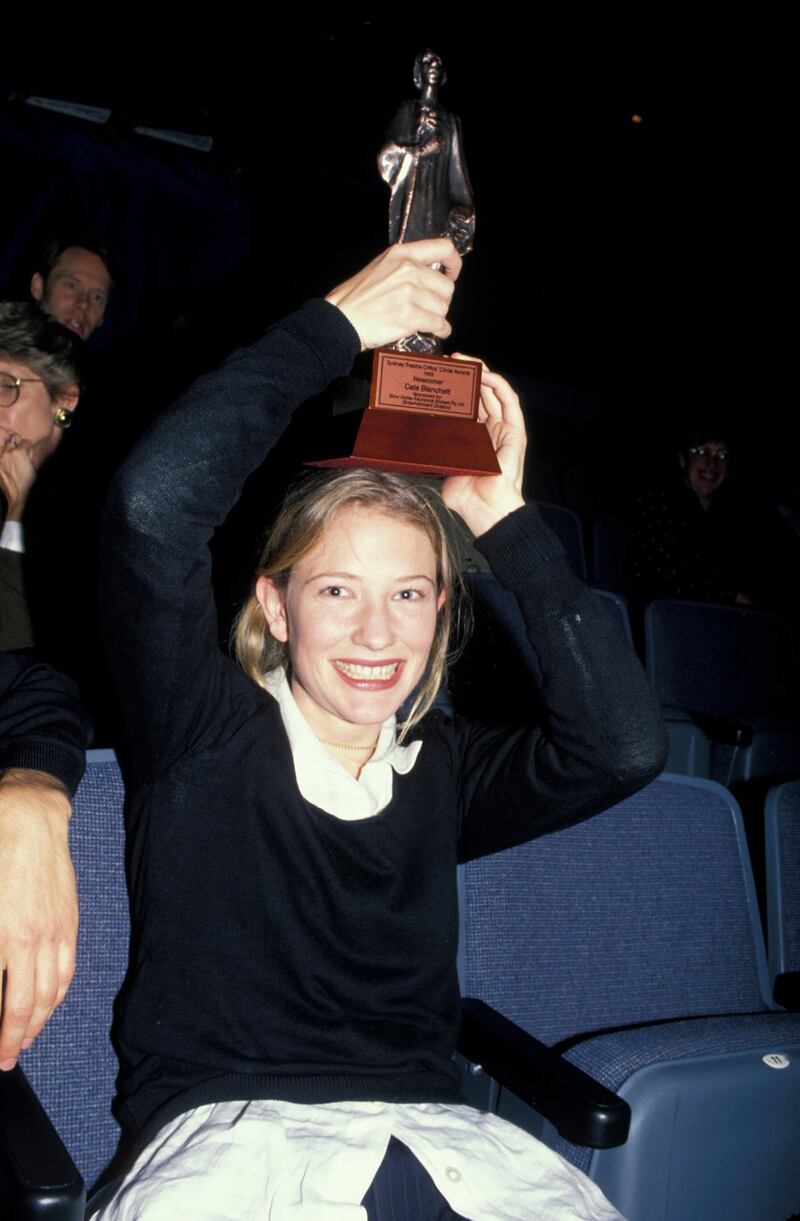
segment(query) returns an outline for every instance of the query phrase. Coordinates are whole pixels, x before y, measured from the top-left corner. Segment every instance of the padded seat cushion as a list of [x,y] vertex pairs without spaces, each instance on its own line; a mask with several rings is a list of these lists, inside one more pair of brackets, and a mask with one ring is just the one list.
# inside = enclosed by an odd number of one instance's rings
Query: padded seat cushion
[[[617,1093],[637,1071],[652,1065],[683,1061],[693,1057],[726,1056],[753,1050],[759,1057],[769,1051],[789,1053],[791,1059],[800,1056],[800,1014],[764,1012],[750,1015],[735,1015],[665,1023],[616,1032],[587,1039],[565,1053],[565,1058]],[[553,1149],[588,1174],[593,1151],[589,1148],[576,1146],[559,1137],[553,1141]]]
[[800,1052],[800,1014],[764,1012],[758,1014],[714,1017],[664,1023],[597,1036],[578,1044],[565,1053],[565,1058],[616,1092],[634,1072],[650,1064],[704,1055],[727,1054],[750,1050],[777,1051],[793,1048]]

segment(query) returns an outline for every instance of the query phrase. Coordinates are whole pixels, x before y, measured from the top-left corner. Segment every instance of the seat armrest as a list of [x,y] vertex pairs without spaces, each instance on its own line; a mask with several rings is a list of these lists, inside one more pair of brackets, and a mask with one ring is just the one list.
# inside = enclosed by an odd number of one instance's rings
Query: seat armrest
[[631,1115],[628,1103],[482,1001],[465,997],[462,1002],[461,1029],[458,1044],[458,1051],[539,1112],[571,1143],[594,1148],[610,1148],[626,1143]]
[[81,1176],[21,1069],[19,1065],[9,1072],[0,1073],[0,1215],[6,1221],[27,1221],[46,1217],[50,1221],[82,1221],[85,1209],[85,1187]]

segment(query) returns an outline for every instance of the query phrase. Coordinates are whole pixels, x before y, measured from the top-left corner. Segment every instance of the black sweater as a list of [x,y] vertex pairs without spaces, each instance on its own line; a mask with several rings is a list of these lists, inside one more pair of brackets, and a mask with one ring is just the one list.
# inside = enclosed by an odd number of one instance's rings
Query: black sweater
[[664,756],[660,721],[644,675],[602,606],[571,573],[559,544],[532,507],[514,512],[479,542],[499,578],[518,595],[544,672],[545,724],[516,732],[431,715],[417,730],[424,743],[412,772],[395,778],[391,805],[372,819],[342,822],[306,802],[298,790],[277,704],[218,650],[207,541],[238,495],[245,478],[271,448],[295,407],[350,367],[359,341],[339,310],[315,300],[199,382],[149,433],[116,481],[105,522],[104,607],[109,648],[127,719],[130,884],[135,922],[131,966],[121,999],[117,1034],[121,1063],[119,1116],[128,1130],[151,1129],[192,1106],[225,1099],[451,1101],[459,1094],[451,1059],[458,1023],[456,861],[491,852],[587,817],[641,786],[659,770]]
[[0,652],[0,770],[22,768],[47,772],[62,782],[72,796],[75,791],[85,768],[85,750],[88,721],[79,702],[77,689],[72,681],[48,665],[24,653]]

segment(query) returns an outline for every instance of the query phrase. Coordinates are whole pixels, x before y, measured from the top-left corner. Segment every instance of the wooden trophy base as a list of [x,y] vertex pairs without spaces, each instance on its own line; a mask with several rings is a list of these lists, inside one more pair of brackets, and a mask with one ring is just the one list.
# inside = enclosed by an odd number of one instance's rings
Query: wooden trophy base
[[374,353],[370,403],[354,427],[351,423],[349,438],[329,439],[326,449],[331,453],[307,464],[324,467],[365,467],[408,474],[451,475],[500,474],[500,470],[487,428],[477,420],[481,370],[480,362],[379,349]]

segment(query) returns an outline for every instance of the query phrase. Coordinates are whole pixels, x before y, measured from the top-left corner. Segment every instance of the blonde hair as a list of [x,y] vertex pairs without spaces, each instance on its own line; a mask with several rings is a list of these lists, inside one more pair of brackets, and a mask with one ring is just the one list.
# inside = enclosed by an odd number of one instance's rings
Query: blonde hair
[[267,576],[280,591],[285,592],[293,567],[315,546],[332,516],[347,507],[366,508],[421,528],[429,538],[435,555],[437,592],[445,595],[423,679],[416,691],[410,711],[401,725],[400,741],[431,707],[446,676],[448,662],[455,653],[450,648],[451,635],[460,638],[466,626],[463,586],[442,518],[449,512],[436,492],[401,475],[359,468],[355,469],[319,472],[303,478],[290,489],[267,538],[254,579],[253,588],[236,621],[232,636],[236,659],[249,676],[263,688],[264,675],[282,667],[290,674],[289,646],[271,635],[255,591],[256,580]]

